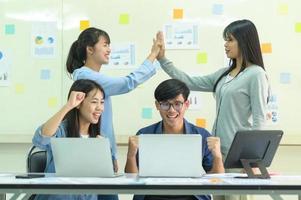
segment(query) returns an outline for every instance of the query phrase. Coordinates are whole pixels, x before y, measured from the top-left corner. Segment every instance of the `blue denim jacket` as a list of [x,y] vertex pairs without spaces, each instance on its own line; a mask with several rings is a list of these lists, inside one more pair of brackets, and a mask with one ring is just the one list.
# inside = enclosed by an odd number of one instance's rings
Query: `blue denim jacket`
[[123,77],[112,77],[99,72],[94,71],[89,68],[84,66],[78,69],[73,72],[73,80],[84,79],[88,79],[93,80],[103,87],[105,94],[104,111],[101,118],[101,134],[109,139],[111,144],[112,151],[114,158],[117,158],[117,149],[113,127],[112,113],[112,109],[111,96],[127,93],[136,88],[140,84],[144,82],[153,76],[156,72],[156,68],[151,61],[145,60],[142,65],[128,75]]

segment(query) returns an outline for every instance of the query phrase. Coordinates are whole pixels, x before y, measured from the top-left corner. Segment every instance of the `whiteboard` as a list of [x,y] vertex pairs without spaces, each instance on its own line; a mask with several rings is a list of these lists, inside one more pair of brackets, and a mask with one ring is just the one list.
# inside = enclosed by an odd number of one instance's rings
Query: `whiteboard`
[[[152,40],[158,30],[162,30],[165,24],[192,21],[198,24],[198,48],[167,50],[167,57],[174,62],[176,66],[192,74],[204,75],[215,71],[226,64],[224,52],[222,33],[224,27],[233,20],[245,18],[252,20],[257,27],[262,45],[264,49],[264,61],[275,98],[275,102],[278,116],[277,123],[270,123],[271,128],[285,130],[284,138],[292,137],[291,141],[301,141],[299,134],[301,130],[297,116],[301,113],[300,97],[301,75],[300,71],[301,55],[301,18],[299,12],[301,2],[296,0],[278,1],[242,0],[220,1],[205,1],[193,0],[189,1],[135,0],[127,1],[117,0],[113,1],[47,0],[43,1],[31,0],[25,1],[15,0],[5,1],[0,1],[1,24],[0,41],[0,79],[2,71],[9,71],[9,81],[2,81],[0,88],[0,140],[18,138],[22,141],[27,140],[23,137],[31,138],[36,128],[61,108],[66,101],[68,91],[72,81],[68,78],[65,68],[65,63],[70,46],[77,37],[85,25],[98,27],[108,32],[111,38],[112,44],[130,43],[135,45],[135,66],[140,65],[144,60],[150,51]],[[153,93],[156,86],[168,77],[160,68],[156,75],[132,92],[125,95],[116,96],[112,98],[113,104],[114,126],[118,141],[127,141],[127,137],[136,133],[140,128],[159,121],[160,117],[155,108]],[[215,116],[215,101],[211,93],[194,94],[198,99],[198,105],[187,111],[186,118],[194,124],[198,120],[205,121],[207,130],[211,130]],[[134,69],[109,68],[103,69],[104,73],[114,76],[125,76]],[[49,43],[43,43],[43,49],[38,49],[38,44],[42,40]]]

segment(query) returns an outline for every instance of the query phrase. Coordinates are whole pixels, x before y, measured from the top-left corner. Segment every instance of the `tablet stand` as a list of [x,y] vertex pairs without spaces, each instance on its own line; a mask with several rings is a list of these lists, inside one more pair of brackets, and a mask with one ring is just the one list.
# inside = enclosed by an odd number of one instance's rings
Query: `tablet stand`
[[[266,168],[263,164],[261,159],[240,159],[241,162],[248,176],[248,178],[256,178],[269,179],[270,177],[270,176]],[[252,169],[251,165],[259,168],[261,174],[254,174],[253,170]]]

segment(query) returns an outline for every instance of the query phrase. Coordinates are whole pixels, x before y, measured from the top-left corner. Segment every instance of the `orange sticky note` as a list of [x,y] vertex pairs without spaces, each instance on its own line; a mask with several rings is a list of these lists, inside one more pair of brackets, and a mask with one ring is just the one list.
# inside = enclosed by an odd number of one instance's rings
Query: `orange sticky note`
[[25,88],[24,84],[16,84],[15,87],[15,91],[17,94],[21,94],[24,93],[25,89]]
[[122,25],[129,24],[130,17],[129,14],[125,13],[121,14],[120,13],[119,20],[119,24],[124,24]]
[[89,20],[81,20],[80,23],[80,30],[82,31],[90,27],[90,24]]
[[207,63],[207,53],[203,52],[201,52],[197,54],[197,64],[203,64]]
[[182,19],[183,17],[183,9],[174,9],[173,12],[173,19]]
[[301,33],[301,22],[299,22],[295,24],[295,30],[297,33]]
[[197,118],[196,121],[196,126],[204,128],[206,128],[206,119],[202,118]]
[[261,49],[262,53],[272,53],[272,44],[270,43],[262,43],[261,45]]
[[212,183],[219,183],[223,182],[222,179],[218,178],[211,178],[208,180]]
[[51,107],[51,108],[56,106],[57,104],[57,98],[56,97],[52,97],[48,99],[48,106]]

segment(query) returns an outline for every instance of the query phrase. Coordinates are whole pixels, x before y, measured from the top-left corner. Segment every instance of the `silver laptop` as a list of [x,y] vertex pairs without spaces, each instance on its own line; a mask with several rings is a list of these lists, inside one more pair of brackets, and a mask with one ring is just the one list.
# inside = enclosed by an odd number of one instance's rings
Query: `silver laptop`
[[202,135],[182,134],[146,134],[139,136],[139,176],[144,177],[198,177],[202,176],[205,172],[202,166]]
[[56,174],[56,176],[65,177],[115,177],[111,153],[110,146],[109,142],[107,138],[51,138],[51,144],[54,162]]

